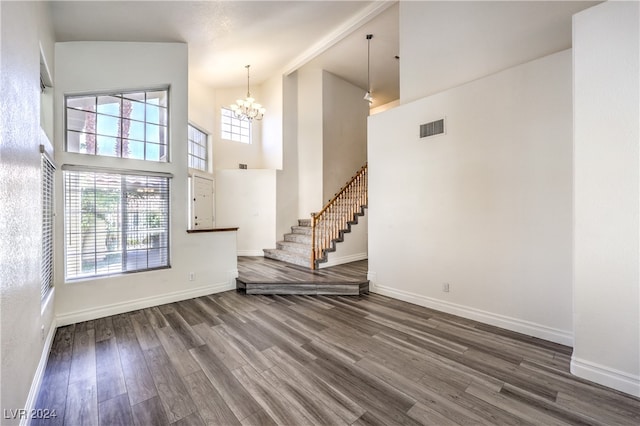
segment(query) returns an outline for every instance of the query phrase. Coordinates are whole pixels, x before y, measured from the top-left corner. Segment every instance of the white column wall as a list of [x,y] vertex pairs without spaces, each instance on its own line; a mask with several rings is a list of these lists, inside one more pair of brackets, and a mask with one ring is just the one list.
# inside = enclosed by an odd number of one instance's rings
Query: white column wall
[[283,150],[283,168],[276,172],[277,182],[276,223],[276,235],[278,240],[286,233],[291,231],[290,227],[295,224],[299,217],[298,212],[299,185],[298,178],[299,174],[297,136],[298,120],[297,115],[298,101],[298,91],[297,72],[283,77],[283,116],[287,118],[283,122],[282,136]]
[[264,169],[281,170],[283,166],[283,80],[282,75],[277,74],[265,82],[261,85],[261,98],[258,100],[268,109],[261,123],[262,131],[262,164]]
[[369,105],[363,98],[364,90],[324,70],[323,75],[323,180],[323,202],[327,203],[344,184],[366,163],[367,153],[367,118],[369,114]]
[[574,328],[575,342],[571,371],[580,376],[640,397],[640,145],[640,68],[639,64],[640,40],[640,8],[638,2],[606,2],[574,16],[573,60],[574,64],[574,230]]
[[311,212],[319,211],[323,205],[323,195],[322,191],[323,177],[323,106],[322,87],[323,69],[311,67],[304,67],[297,71],[298,88],[297,109],[297,142],[299,179],[298,188],[298,218],[309,218]]

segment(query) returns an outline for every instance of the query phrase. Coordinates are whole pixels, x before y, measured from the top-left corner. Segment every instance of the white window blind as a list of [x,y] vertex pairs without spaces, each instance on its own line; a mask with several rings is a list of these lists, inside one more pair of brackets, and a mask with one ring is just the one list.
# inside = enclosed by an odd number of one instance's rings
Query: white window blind
[[247,120],[241,120],[236,117],[231,109],[222,107],[221,110],[221,137],[224,139],[244,143],[251,144],[251,122]]
[[66,97],[66,151],[93,155],[118,157],[152,161],[166,162],[168,149],[168,90],[140,90],[142,91],[102,94],[92,94]]
[[42,247],[41,270],[41,299],[44,300],[50,290],[53,286],[53,260],[54,216],[54,176],[55,168],[49,159],[43,153],[41,161],[42,187]]
[[190,168],[201,170],[206,172],[208,169],[208,135],[194,126],[190,124],[188,126],[188,164]]
[[169,267],[169,211],[170,189],[169,178],[164,176],[97,171],[71,170],[63,168],[65,185],[65,240],[66,260],[65,275],[68,280],[97,276]]

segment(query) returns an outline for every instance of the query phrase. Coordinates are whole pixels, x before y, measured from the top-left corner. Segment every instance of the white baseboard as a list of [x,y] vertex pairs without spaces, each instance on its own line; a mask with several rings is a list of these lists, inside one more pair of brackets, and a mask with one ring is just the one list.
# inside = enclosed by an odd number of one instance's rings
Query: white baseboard
[[95,319],[159,305],[221,292],[229,290],[235,289],[235,282],[230,277],[229,281],[186,290],[173,292],[160,295],[97,307],[90,308],[56,316],[58,326],[62,326]]
[[570,369],[572,374],[577,376],[637,397],[640,397],[640,376],[630,374],[596,363],[572,356]]
[[249,249],[245,250],[237,250],[237,256],[264,256],[264,253],[262,249]]
[[[57,322],[55,318],[51,321],[51,325],[45,340],[41,355],[30,389],[25,406],[26,413],[30,413],[35,407],[37,400],[37,398],[44,375],[53,341],[57,327]],[[29,420],[26,415],[20,422],[20,426],[25,426],[29,424]]]
[[401,300],[418,305],[492,325],[513,331],[569,346],[573,346],[573,332],[553,328],[527,321],[494,313],[473,308],[397,289],[378,285],[374,283],[369,287],[372,292]]
[[358,253],[350,255],[343,256],[337,257],[332,257],[332,252],[329,255],[328,261],[320,264],[320,269],[338,265],[357,261],[364,260],[368,258],[368,253]]

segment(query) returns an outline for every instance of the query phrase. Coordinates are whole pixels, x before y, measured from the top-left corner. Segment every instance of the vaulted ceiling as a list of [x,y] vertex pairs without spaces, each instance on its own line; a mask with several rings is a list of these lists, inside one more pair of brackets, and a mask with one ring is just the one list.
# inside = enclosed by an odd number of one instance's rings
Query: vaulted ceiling
[[[246,79],[245,65],[251,64],[251,83],[258,84],[279,73],[288,73],[307,63],[321,67],[362,88],[367,89],[367,47],[366,34],[374,34],[371,43],[371,82],[376,106],[399,98],[399,12],[398,1],[199,1],[50,1],[56,41],[107,41],[188,42],[190,77],[215,88],[244,86]],[[425,16],[425,35],[424,56],[429,62],[429,80],[445,77],[459,67],[456,58],[467,56],[481,57],[487,47],[517,51],[525,60],[527,48],[546,53],[571,46],[571,15],[595,2],[551,1],[522,2],[518,1],[475,2],[431,2],[429,16]],[[488,3],[489,22],[477,22],[481,17],[474,11],[481,3]]]
[[[398,98],[397,67],[394,57],[398,50],[398,20],[396,2],[346,1],[56,1],[51,4],[56,41],[105,41],[188,42],[190,77],[216,88],[242,86],[246,81],[245,65],[251,64],[251,81],[257,85],[279,72],[288,72],[321,54],[332,67],[328,70],[361,87],[366,88],[367,46],[365,32],[377,33],[372,45],[372,63],[377,67],[371,75],[376,77],[381,99],[392,100]],[[329,55],[327,49],[340,44],[336,55]]]

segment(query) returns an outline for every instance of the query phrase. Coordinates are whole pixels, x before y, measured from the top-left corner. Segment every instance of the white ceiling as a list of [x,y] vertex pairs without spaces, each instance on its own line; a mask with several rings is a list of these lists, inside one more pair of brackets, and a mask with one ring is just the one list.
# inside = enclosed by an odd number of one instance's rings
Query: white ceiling
[[[365,1],[54,1],[51,6],[56,41],[128,41],[151,42],[188,42],[190,77],[216,88],[242,86],[246,83],[245,65],[251,64],[251,83],[259,84],[279,72],[286,71],[319,53],[394,3]],[[334,72],[340,76],[344,68],[348,73],[342,77],[366,88],[366,41],[364,36],[353,46],[348,44],[340,49],[339,57],[324,55],[331,62],[339,65]],[[385,33],[394,35],[393,55],[397,54],[397,9],[393,19],[378,20],[376,27],[366,23],[368,30],[379,33],[377,26],[384,26]],[[397,71],[389,77],[395,80],[395,96],[397,99]],[[355,59],[360,63],[344,67]],[[381,67],[376,75],[384,75]]]
[[[367,47],[366,34],[374,34],[371,43],[371,84],[376,106],[399,98],[399,45],[399,23],[398,2],[392,1],[208,1],[61,1],[51,2],[54,29],[57,41],[105,41],[188,42],[190,77],[216,88],[244,86],[246,79],[245,65],[251,64],[251,83],[259,84],[277,73],[289,72],[306,63],[317,65],[366,90],[367,84]],[[517,41],[524,48],[527,38],[554,40],[554,44],[571,46],[571,14],[584,7],[585,3],[553,2],[533,2],[542,8],[536,19],[535,32],[526,18],[502,27],[500,39]],[[426,43],[436,41],[440,52],[460,51],[460,41],[453,37],[442,37],[448,19],[425,15],[426,28],[422,35],[425,40],[425,53],[431,48]],[[447,68],[447,58],[429,51],[430,60],[435,67],[440,59],[442,67]],[[520,2],[491,2],[494,9],[511,8]],[[482,40],[466,40],[469,46],[482,45]],[[496,14],[510,20],[509,13]],[[460,19],[475,19],[467,14]],[[444,69],[442,73],[450,73],[451,69]]]

